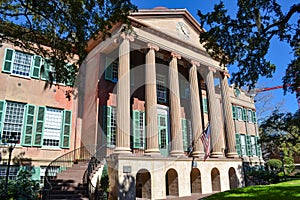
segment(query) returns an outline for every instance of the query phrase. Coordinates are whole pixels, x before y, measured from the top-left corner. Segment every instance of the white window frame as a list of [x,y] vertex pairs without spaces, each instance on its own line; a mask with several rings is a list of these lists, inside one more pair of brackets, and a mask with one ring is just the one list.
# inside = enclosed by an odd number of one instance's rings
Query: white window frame
[[251,136],[251,148],[252,154],[253,156],[257,156],[256,151],[256,147],[255,136]]
[[[63,118],[63,110],[55,108],[47,107],[46,106],[45,114],[45,118],[43,136],[43,141],[42,146],[48,148],[60,148],[61,138],[61,134]],[[46,141],[44,140],[58,140],[58,141],[57,145],[46,145],[45,143]],[[56,116],[56,114],[54,117],[54,113],[60,113]],[[49,116],[50,114],[51,116],[51,117]],[[56,117],[56,121],[55,118],[55,116]]]
[[[5,135],[5,137],[9,138],[13,138],[12,137],[13,130],[14,130],[18,129],[18,133],[20,133],[16,135],[18,140],[18,143],[16,144],[20,144],[22,138],[23,128],[25,117],[26,104],[20,103],[19,102],[7,101],[6,103],[4,115],[3,125],[3,129],[1,135],[1,143],[3,143],[4,135],[4,133],[8,132]],[[9,105],[7,104],[17,104],[19,108],[21,106],[23,110],[23,113],[20,113],[20,115],[16,116],[16,110],[8,110]],[[7,125],[8,126],[11,128],[8,130],[6,130]],[[21,120],[21,122],[16,121],[16,117],[19,120]]]
[[[31,78],[30,77],[31,69],[33,61],[34,61],[33,56],[32,54],[27,53],[20,51],[16,51],[15,50],[14,55],[11,71],[11,74],[18,76]],[[21,60],[17,59],[17,55],[20,54],[24,56],[25,55],[29,57],[30,59],[28,64],[25,63],[26,60],[23,60],[23,63],[21,58]],[[19,74],[21,73],[21,71],[16,69],[17,67],[21,67],[20,66],[28,68],[29,68],[28,71],[24,72],[22,73],[28,73],[28,75]],[[19,73],[16,73],[16,71],[19,71]],[[17,62],[20,61],[22,62]],[[18,64],[19,66],[17,66]]]
[[243,121],[243,108],[238,106],[236,108],[237,118],[239,121]]
[[166,81],[166,77],[162,75],[158,74],[157,75],[156,79],[157,89],[157,98],[158,102],[167,102],[167,94]]
[[241,148],[241,154],[242,156],[246,156],[247,155],[246,142],[246,136],[244,134],[240,134]]
[[251,109],[248,109],[247,111],[247,115],[248,121],[249,123],[253,123],[252,118],[252,116],[253,114]]

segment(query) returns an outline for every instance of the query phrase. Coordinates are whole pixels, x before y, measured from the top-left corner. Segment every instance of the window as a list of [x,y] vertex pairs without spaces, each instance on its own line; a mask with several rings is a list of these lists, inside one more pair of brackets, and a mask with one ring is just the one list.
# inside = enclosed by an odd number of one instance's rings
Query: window
[[189,99],[190,95],[189,81],[188,83],[188,81],[184,79],[180,79],[180,95],[182,99]]
[[181,120],[182,128],[183,145],[183,147],[184,151],[188,151],[188,147],[190,146],[193,138],[192,137],[191,125],[191,121],[187,119],[182,118]]
[[30,54],[18,51],[16,51],[12,49],[6,49],[5,52],[4,60],[2,68],[2,72],[14,74],[20,76],[26,77],[39,78],[40,72],[41,62],[42,60],[40,56]]
[[118,81],[118,67],[119,63],[118,59],[114,60],[112,58],[108,57],[106,57],[105,74],[105,79],[111,81],[115,83]]
[[10,101],[6,102],[6,109],[4,119],[4,123],[2,135],[2,142],[4,143],[11,138],[15,137],[19,142],[18,143],[20,142],[23,125],[24,119],[25,104],[18,103],[14,102],[8,102]]
[[208,113],[208,107],[207,100],[208,99],[204,98],[202,100],[203,111],[204,113]]
[[[60,167],[56,166],[51,166],[48,170],[48,177],[56,177],[60,170]],[[46,168],[48,167],[44,166],[41,166],[40,169],[40,181],[41,187],[43,186],[45,178],[46,172]]]
[[0,101],[0,135],[2,139],[1,142],[3,143],[14,136],[19,142],[23,146],[49,146],[54,147],[69,148],[70,142],[71,124],[72,118],[71,111],[67,110],[63,110],[52,108],[40,106],[38,107],[33,105],[7,101]]
[[159,75],[157,75],[157,81],[156,79],[157,85],[157,98],[158,102],[167,102],[167,93],[166,84],[166,80],[165,76]]
[[116,107],[109,106],[105,106],[107,107],[104,107],[104,127],[106,127],[105,133],[107,138],[107,147],[114,148],[116,144]]
[[144,149],[145,147],[145,113],[141,111],[135,110],[131,111],[133,112],[133,148],[137,148]]
[[256,144],[256,140],[255,136],[251,136],[251,143],[252,155],[254,156],[258,155],[256,153],[256,146],[257,148]]
[[[20,167],[18,166],[10,166],[9,174],[8,178],[10,179],[8,180],[16,180],[16,177],[18,173]],[[7,168],[7,166],[3,165],[1,166],[0,167],[0,179],[3,178],[3,180],[6,176]]]
[[240,107],[235,108],[237,109],[237,119],[241,121],[243,120],[243,109]]
[[248,123],[249,122],[250,123],[254,122],[252,121],[253,119],[252,113],[253,114],[252,110],[247,110]]
[[167,123],[167,116],[165,115],[158,115],[158,122],[159,138],[159,148],[162,149],[166,149],[167,147],[168,140]]
[[241,155],[247,155],[246,146],[246,140],[245,135],[241,134],[240,136],[241,148]]
[[33,56],[32,55],[17,51],[15,51],[15,56],[12,69],[12,74],[15,74],[23,76],[29,76],[30,74],[30,68],[32,61]]
[[61,126],[62,118],[62,110],[52,108],[48,108],[47,106],[46,110],[45,121],[43,139],[43,146],[58,147],[59,147],[60,143]]

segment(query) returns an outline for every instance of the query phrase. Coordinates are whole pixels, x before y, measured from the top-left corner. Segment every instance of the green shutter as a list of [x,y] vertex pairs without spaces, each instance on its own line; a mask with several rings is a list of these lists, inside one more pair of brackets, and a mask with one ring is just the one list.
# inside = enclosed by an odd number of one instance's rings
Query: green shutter
[[35,107],[36,106],[27,104],[26,107],[26,113],[24,123],[23,135],[22,140],[22,145],[25,146],[30,146],[32,145],[32,141],[34,129],[34,121]]
[[0,140],[1,142],[2,128],[3,130],[4,115],[5,111],[6,103],[5,101],[0,101]]
[[246,135],[246,148],[247,156],[252,156],[251,141],[251,136],[250,135]]
[[39,79],[40,75],[40,70],[42,62],[42,58],[40,56],[34,55],[33,63],[31,69],[31,76],[32,78],[36,78]]
[[12,49],[7,49],[9,48],[5,49],[5,57],[2,68],[2,71],[7,73],[11,73],[13,63],[14,55],[14,50]]
[[106,115],[107,119],[106,117],[107,120],[106,121],[107,125],[106,123],[106,130],[107,142],[107,146],[109,147],[113,147],[112,140],[111,142],[112,138],[111,123],[111,119],[112,107],[108,106],[106,108],[107,117]]
[[203,105],[203,109],[204,113],[208,113],[208,110],[207,99],[205,98],[202,99]]
[[258,157],[261,157],[261,147],[259,141],[259,137],[256,136],[255,138],[256,148],[256,153]]
[[241,145],[240,134],[236,133],[236,150],[238,155],[241,156],[242,154],[241,149]]
[[133,148],[141,148],[140,142],[141,144],[140,131],[140,111],[136,110],[131,111],[133,112]]
[[32,178],[31,176],[32,180],[40,181],[40,166],[34,166],[36,167],[32,167],[31,173],[32,171]]
[[51,66],[51,62],[50,59],[44,59],[43,66],[43,72],[41,74],[41,78],[44,80],[49,80],[49,74]]
[[41,106],[38,107],[38,109],[37,113],[38,111],[36,122],[36,130],[35,132],[33,146],[42,146],[42,140],[44,128],[45,111],[46,108]]
[[237,110],[236,106],[232,105],[232,109],[233,119],[236,120],[237,118]]
[[72,112],[69,110],[64,110],[63,117],[62,129],[61,136],[61,148],[70,148],[70,140],[72,119]]
[[254,111],[252,111],[252,122],[255,123],[257,122],[256,116],[256,112]]
[[242,109],[242,117],[243,121],[247,121],[247,110],[243,108]]
[[181,119],[182,129],[183,145],[183,150],[185,151],[189,151],[187,150],[188,148],[187,130],[187,120],[183,118]]
[[112,58],[108,57],[106,57],[105,72],[105,78],[106,80],[113,81],[113,68],[114,60]]

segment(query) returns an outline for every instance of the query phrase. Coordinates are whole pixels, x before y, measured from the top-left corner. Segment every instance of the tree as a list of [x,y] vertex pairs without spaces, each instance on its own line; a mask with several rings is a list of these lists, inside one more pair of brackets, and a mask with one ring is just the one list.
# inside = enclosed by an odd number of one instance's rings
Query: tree
[[291,168],[288,172],[292,172],[293,161],[293,157],[300,152],[300,110],[293,114],[291,113],[281,113],[276,109],[272,114],[272,115],[263,121],[260,125],[260,141],[262,145],[263,153],[264,158],[267,160],[271,158],[279,158],[280,151],[284,151],[284,156],[285,164],[291,165],[287,167]]
[[[49,73],[49,75],[51,85],[55,76],[55,80],[59,82],[74,81],[76,77],[76,70],[84,60],[87,53],[86,49],[88,41],[93,38],[106,37],[110,35],[110,31],[114,24],[121,22],[129,23],[127,17],[131,11],[135,11],[136,7],[128,0],[42,0],[38,1],[32,0],[1,0],[0,11],[0,42],[8,42],[28,51],[31,51],[45,58],[49,58],[50,64],[55,67],[55,75]],[[69,63],[74,63],[73,67],[64,67]],[[44,47],[50,47],[50,50]]]
[[38,199],[39,189],[40,191],[39,181],[31,180],[31,178],[32,174],[30,170],[22,169],[18,172],[18,174],[15,180],[9,180],[8,185],[8,189],[6,192],[4,187],[5,181],[0,181],[0,195],[1,199],[16,199],[29,200],[33,200]]
[[[214,10],[204,15],[199,9],[198,13],[202,26],[205,24],[210,28],[207,32],[201,33],[200,40],[209,54],[220,61],[221,66],[231,65],[236,63],[239,69],[238,72],[232,74],[231,82],[235,83],[239,86],[248,86],[252,89],[260,76],[271,77],[275,71],[276,67],[266,56],[270,47],[271,40],[276,37],[283,42],[287,42],[291,47],[294,54],[294,59],[286,66],[286,73],[283,78],[284,90],[292,93],[297,91],[297,89],[300,85],[300,25],[300,17],[293,25],[292,17],[300,13],[300,3],[292,4],[288,12],[283,14],[282,7],[277,2],[277,0],[237,0],[238,9],[235,18],[227,14],[227,9],[222,1],[214,6]],[[296,94],[300,95],[300,92]]]

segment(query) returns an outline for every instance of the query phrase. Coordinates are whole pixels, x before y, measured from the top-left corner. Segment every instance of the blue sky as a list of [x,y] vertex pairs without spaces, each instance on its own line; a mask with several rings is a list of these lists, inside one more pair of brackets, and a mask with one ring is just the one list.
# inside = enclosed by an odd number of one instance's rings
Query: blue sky
[[[169,8],[186,8],[194,17],[199,22],[199,18],[197,15],[197,10],[201,10],[204,14],[205,13],[212,11],[214,4],[219,2],[219,0],[197,0],[193,1],[189,0],[132,0],[132,3],[138,6],[139,9],[151,9],[158,6],[163,6]],[[282,84],[281,80],[285,72],[286,67],[293,55],[291,52],[291,48],[286,44],[278,41],[275,38],[272,42],[268,57],[277,67],[276,73],[274,74],[273,78],[269,79],[263,78],[259,80],[258,85],[262,87],[270,87],[279,85],[283,85]],[[284,94],[282,89],[278,89],[266,92],[273,96],[272,101],[269,103],[275,106],[275,105],[281,102],[285,102],[281,107],[283,111],[294,112],[298,109],[298,107],[296,99],[295,94]],[[236,1],[224,1],[227,8],[231,13],[237,10]],[[294,0],[285,1],[287,0],[280,0],[278,1],[283,7],[284,11],[288,10],[291,4],[298,2]],[[231,70],[233,68],[229,68],[229,72]]]

